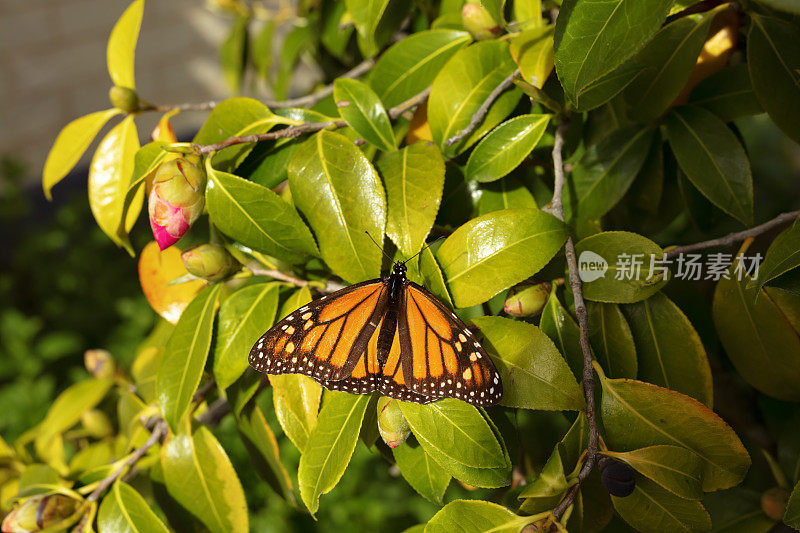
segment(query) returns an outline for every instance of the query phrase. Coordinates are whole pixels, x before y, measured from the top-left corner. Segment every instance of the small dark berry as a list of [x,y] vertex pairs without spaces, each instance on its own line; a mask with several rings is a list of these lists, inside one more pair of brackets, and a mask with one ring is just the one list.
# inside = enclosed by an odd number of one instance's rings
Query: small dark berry
[[606,490],[613,496],[620,497],[627,497],[632,493],[635,487],[636,483],[634,470],[626,464],[608,457],[602,457],[599,462],[599,466],[601,474],[601,481]]

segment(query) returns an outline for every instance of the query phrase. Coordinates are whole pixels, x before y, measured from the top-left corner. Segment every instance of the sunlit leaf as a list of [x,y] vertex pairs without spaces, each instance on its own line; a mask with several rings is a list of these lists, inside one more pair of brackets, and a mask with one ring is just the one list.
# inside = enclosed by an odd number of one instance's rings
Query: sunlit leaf
[[357,80],[345,78],[337,78],[334,83],[334,98],[340,114],[347,124],[366,140],[384,151],[391,151],[395,149],[395,139],[389,118],[380,100],[373,90],[366,84]]
[[472,500],[454,500],[444,507],[432,517],[424,529],[424,533],[451,533],[455,531],[462,533],[516,533],[531,520],[529,518],[516,515],[504,507],[491,502]]
[[415,490],[425,498],[439,505],[443,504],[443,497],[452,477],[432,458],[418,445],[412,446],[407,442],[392,450],[396,463],[402,475]]
[[115,85],[135,89],[134,74],[134,59],[136,43],[138,39],[144,7],[144,0],[134,0],[116,23],[109,38],[107,48],[107,65],[109,74]]
[[487,135],[473,150],[467,163],[465,171],[467,179],[483,182],[490,182],[498,179],[509,173],[521,163],[535,147],[540,140],[550,119],[550,115],[520,115],[501,124]]
[[133,488],[129,485],[120,481],[114,484],[108,495],[102,499],[98,514],[98,529],[100,533],[111,532],[118,533],[137,533],[142,531],[153,532],[168,532],[169,530],[152,510],[143,497]]
[[766,253],[763,261],[759,266],[758,277],[749,284],[760,288],[768,282],[787,272],[800,266],[800,222],[796,218],[792,225],[776,236]]
[[[541,89],[553,68],[553,26],[549,25],[526,30],[520,33],[511,40],[510,51],[521,72],[523,79]],[[532,2],[523,1],[514,3],[514,5],[524,5]],[[539,8],[539,18],[542,12]]]
[[140,285],[150,307],[170,323],[176,324],[186,306],[205,285],[202,280],[198,280],[171,285],[172,281],[188,274],[181,258],[181,251],[173,246],[162,251],[154,240],[145,246],[140,255],[138,268]]

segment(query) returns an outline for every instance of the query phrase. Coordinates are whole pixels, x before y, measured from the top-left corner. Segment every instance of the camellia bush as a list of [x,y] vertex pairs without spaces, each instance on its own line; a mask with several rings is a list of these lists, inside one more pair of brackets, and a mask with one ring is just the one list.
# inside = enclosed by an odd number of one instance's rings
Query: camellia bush
[[[61,392],[43,419],[13,441],[0,440],[2,531],[246,531],[253,527],[253,492],[244,481],[255,471],[283,504],[270,512],[318,516],[324,532],[326,507],[359,496],[364,514],[370,512],[371,478],[414,489],[391,505],[405,509],[428,500],[414,532],[543,531],[717,531],[754,533],[800,527],[800,242],[797,148],[800,136],[800,8],[791,0],[731,2],[682,0],[340,1],[302,2],[274,13],[257,2],[216,2],[233,25],[220,50],[222,72],[234,92],[259,95],[268,87],[274,100],[238,96],[218,102],[166,105],[135,90],[134,51],[146,2],[135,0],[112,28],[107,49],[111,107],[74,120],[59,133],[44,166],[43,187],[48,199],[109,121],[114,124],[98,143],[89,170],[88,191],[92,213],[103,233],[138,260],[141,287],[159,320],[129,366],[100,348],[85,352],[86,378]],[[262,375],[247,366],[252,346],[275,322],[314,299],[355,283],[387,275],[394,261],[406,261],[409,275],[467,322],[498,369],[504,391],[500,404],[482,409],[452,397],[425,404],[327,390],[301,374]],[[325,79],[305,96],[286,99],[301,63],[313,63]],[[178,142],[170,124],[172,116],[204,112],[205,122],[190,142]],[[348,488],[338,486],[356,454],[375,459]],[[137,116],[162,113],[150,141],[140,146]],[[129,237],[130,231],[152,231],[153,241],[138,250]],[[794,160],[773,157],[777,143],[794,151]],[[399,522],[386,520],[379,530],[401,530]]]

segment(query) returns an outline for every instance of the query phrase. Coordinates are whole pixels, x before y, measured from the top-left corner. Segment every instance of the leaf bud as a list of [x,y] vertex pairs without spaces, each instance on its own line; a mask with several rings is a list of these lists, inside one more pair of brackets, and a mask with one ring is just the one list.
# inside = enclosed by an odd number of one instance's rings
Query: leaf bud
[[602,484],[610,495],[618,497],[626,497],[630,495],[635,488],[636,482],[634,470],[628,465],[624,463],[608,457],[602,457],[599,461],[598,465],[600,470]]
[[51,528],[58,531],[69,525],[63,522],[74,515],[77,508],[77,501],[62,494],[52,494],[36,496],[26,499],[13,509],[5,518],[2,523],[2,533],[27,533],[40,531]]
[[538,316],[542,311],[548,299],[550,291],[550,284],[546,282],[538,283],[523,282],[511,288],[508,293],[504,305],[504,312],[510,316],[521,317]]
[[134,113],[140,110],[141,106],[140,100],[136,91],[130,88],[114,85],[109,91],[109,98],[112,105],[116,108],[126,113]]
[[378,417],[377,419],[379,432],[384,442],[391,448],[396,448],[404,442],[411,433],[411,429],[401,410],[397,401],[388,397],[382,396],[378,399],[377,408]]
[[205,172],[200,165],[193,162],[194,157],[183,157],[162,163],[156,173],[148,202],[149,219],[154,236],[161,250],[173,245],[183,236],[202,213],[205,202],[204,190],[207,178]]
[[788,490],[780,487],[774,487],[764,492],[761,497],[761,506],[763,511],[770,519],[778,521],[782,520],[785,514],[790,494]]
[[97,378],[109,378],[113,376],[115,372],[115,362],[110,352],[100,349],[93,349],[91,350],[86,350],[84,354],[84,361],[85,367],[90,374]]
[[219,281],[229,276],[234,270],[237,264],[235,260],[227,251],[224,247],[213,243],[205,243],[193,247],[183,252],[181,256],[187,271],[195,276],[211,281]]
[[462,9],[462,22],[464,26],[473,36],[477,40],[485,40],[494,38],[501,33],[501,29],[492,17],[486,8],[482,6],[480,2],[466,2]]

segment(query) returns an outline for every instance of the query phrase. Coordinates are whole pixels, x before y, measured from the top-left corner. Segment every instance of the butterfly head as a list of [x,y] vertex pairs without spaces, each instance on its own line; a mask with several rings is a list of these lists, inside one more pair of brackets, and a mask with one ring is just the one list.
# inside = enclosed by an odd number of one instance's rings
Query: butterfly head
[[404,279],[407,271],[407,268],[404,262],[396,262],[393,267],[392,274],[395,275],[402,276]]

